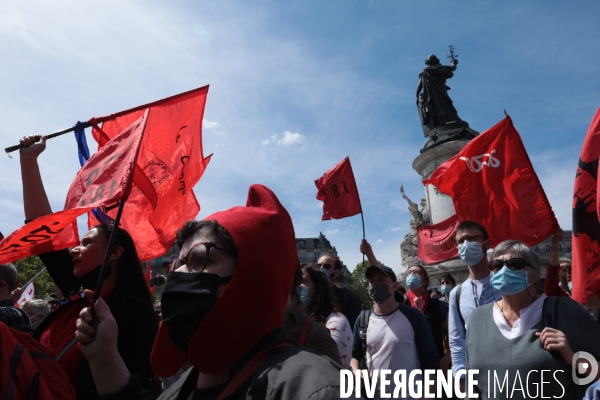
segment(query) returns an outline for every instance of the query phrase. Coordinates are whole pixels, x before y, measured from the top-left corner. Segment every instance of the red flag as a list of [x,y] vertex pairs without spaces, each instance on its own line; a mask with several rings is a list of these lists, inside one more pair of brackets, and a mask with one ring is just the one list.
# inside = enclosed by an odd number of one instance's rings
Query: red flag
[[597,198],[600,185],[598,178],[598,165],[600,153],[600,108],[597,109],[588,131],[583,146],[580,157],[575,180],[573,202],[572,275],[573,286],[572,298],[584,305],[592,296],[600,291],[600,234],[599,211],[600,203]]
[[531,163],[518,133],[515,129],[509,117],[469,142],[458,154],[448,160],[435,170],[430,179],[423,181],[424,185],[433,184],[441,192],[452,197],[459,221],[472,220],[481,224],[488,230],[493,247],[506,239],[515,239],[530,245],[535,245],[552,235],[558,228],[558,223]]
[[454,237],[454,231],[459,222],[457,214],[447,219],[434,225],[417,227],[418,235],[418,258],[429,264],[445,261],[459,256]]
[[360,200],[349,157],[347,157],[332,169],[326,172],[322,177],[314,182],[318,190],[316,197],[319,200],[323,201],[323,213],[322,220],[339,219],[355,215],[362,212]]
[[[105,117],[95,118],[103,123],[100,129],[92,118],[90,122],[94,127],[92,134],[101,148],[125,126],[138,117],[146,107],[151,110],[137,164],[134,180],[134,187],[124,208],[121,223],[134,239],[140,260],[148,260],[162,255],[170,248],[175,238],[176,231],[188,220],[194,219],[201,209],[192,189],[201,177],[211,157],[204,158],[202,144],[202,123],[208,86],[194,90]],[[92,227],[98,223],[93,214],[89,213],[88,225]],[[153,199],[149,199],[147,193],[157,193]],[[114,218],[116,210],[108,214]]]
[[70,187],[65,206],[65,210],[37,218],[17,230],[0,242],[0,264],[14,261],[28,256],[71,247],[79,243],[77,231],[76,218],[88,211],[100,206],[112,204],[121,199],[126,198],[128,191],[131,190],[132,176],[144,131],[148,111],[143,116],[133,123],[114,139],[107,143],[105,147],[93,155],[84,166],[80,169]]
[[22,305],[24,303],[35,298],[35,290],[33,281],[30,281],[27,286],[23,289],[21,296],[17,302],[19,309]]

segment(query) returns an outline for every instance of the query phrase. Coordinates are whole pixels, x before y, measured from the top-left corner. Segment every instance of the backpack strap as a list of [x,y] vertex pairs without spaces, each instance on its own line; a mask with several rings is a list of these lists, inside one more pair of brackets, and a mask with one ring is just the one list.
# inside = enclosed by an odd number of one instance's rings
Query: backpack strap
[[543,309],[543,318],[544,326],[556,329],[557,327],[558,305],[558,301],[560,297],[556,296],[549,296],[544,300]]
[[298,341],[301,346],[305,345],[308,334],[309,329],[313,322],[315,322],[315,318],[312,316],[308,316],[308,317],[304,323],[299,335]]
[[61,351],[56,358],[56,361],[59,362],[67,352],[76,342],[77,341],[75,337],[61,350]]
[[235,394],[242,386],[255,372],[265,360],[277,350],[283,347],[294,346],[291,342],[283,342],[275,346],[262,351],[253,358],[233,377],[219,396],[217,400],[223,400],[230,396]]
[[466,324],[461,311],[460,306],[460,298],[462,290],[462,283],[457,286],[456,293],[456,298],[455,296],[458,314],[462,324],[463,328],[466,329]]
[[16,370],[22,356],[25,351],[25,347],[22,343],[18,343],[14,351],[9,360],[9,378],[7,390],[5,396],[5,400],[10,400],[14,399],[15,395],[15,380]]
[[[359,323],[360,329],[359,334],[362,344],[362,359],[359,366],[366,366],[367,339],[367,333],[370,315],[371,310],[362,310],[359,316]],[[365,368],[360,368],[363,369]]]

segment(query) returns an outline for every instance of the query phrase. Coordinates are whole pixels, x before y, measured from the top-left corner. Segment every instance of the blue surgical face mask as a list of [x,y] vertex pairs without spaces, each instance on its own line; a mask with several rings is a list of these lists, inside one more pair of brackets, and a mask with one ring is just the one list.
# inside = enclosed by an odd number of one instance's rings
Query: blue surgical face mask
[[327,279],[330,279],[332,273],[331,270],[325,269],[326,268],[321,268],[321,271],[326,275]]
[[568,283],[568,287],[569,291],[572,291],[572,283],[570,280]]
[[440,292],[441,290],[442,295],[449,295],[452,289],[452,286],[448,285],[441,285]]
[[411,275],[407,278],[406,283],[409,289],[417,289],[423,285],[422,278],[418,275]]
[[309,296],[308,292],[310,287],[309,287],[305,285],[301,284],[300,289],[300,298],[301,304],[303,308],[307,306],[311,301],[312,300]]
[[528,273],[525,269],[516,270],[512,270],[505,266],[500,270],[494,273],[490,282],[491,286],[502,294],[505,295],[514,295],[527,289],[530,285],[528,278]]
[[485,256],[482,248],[482,244],[478,242],[470,242],[465,240],[458,248],[459,255],[462,260],[469,266],[473,266],[478,264]]

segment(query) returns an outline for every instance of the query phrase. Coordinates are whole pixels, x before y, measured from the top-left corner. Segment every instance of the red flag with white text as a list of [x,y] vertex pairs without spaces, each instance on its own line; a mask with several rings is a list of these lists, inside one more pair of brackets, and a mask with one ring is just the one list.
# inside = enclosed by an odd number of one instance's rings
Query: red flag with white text
[[432,184],[442,193],[452,197],[459,221],[469,220],[477,222],[484,226],[488,232],[493,246],[507,239],[515,239],[532,246],[551,236],[558,228],[558,223],[517,131],[513,125],[511,119],[507,118],[466,144],[460,152],[437,168],[429,179],[422,181],[424,185]]
[[454,238],[454,232],[459,222],[456,214],[451,217],[434,225],[428,225],[417,227],[418,237],[418,258],[428,264],[436,263],[459,257],[458,252]]
[[[94,123],[94,118],[90,122],[94,128],[92,133],[101,148],[125,126],[135,119],[147,108],[151,110],[137,164],[134,180],[134,188],[124,208],[121,223],[122,227],[127,230],[134,240],[140,260],[148,260],[162,255],[170,248],[175,238],[176,231],[181,228],[184,222],[195,218],[200,210],[200,206],[192,190],[203,174],[211,158],[203,156],[202,137],[202,124],[208,86],[200,88],[128,110],[96,119],[103,121],[101,127]],[[92,213],[88,213],[90,227],[98,223]],[[107,213],[114,218],[117,210]],[[148,198],[153,192],[155,197]]]
[[600,204],[598,197],[600,186],[598,179],[598,166],[600,155],[600,108],[598,108],[593,118],[587,133],[582,149],[575,179],[573,201],[572,205],[573,211],[572,264],[572,279],[573,285],[572,298],[584,305],[592,296],[600,291],[600,228],[599,215]]
[[322,220],[339,219],[355,215],[362,212],[360,200],[356,183],[350,162],[349,157],[347,157],[332,169],[326,172],[322,177],[314,182],[318,190],[316,197],[319,200],[323,201],[323,213]]
[[76,246],[80,242],[77,233],[76,218],[84,213],[97,207],[111,205],[122,199],[126,198],[132,186],[133,173],[148,114],[147,111],[138,119],[91,157],[85,165],[78,172],[70,187],[65,204],[64,210],[37,218],[12,233],[0,242],[0,264],[15,261],[29,256]]

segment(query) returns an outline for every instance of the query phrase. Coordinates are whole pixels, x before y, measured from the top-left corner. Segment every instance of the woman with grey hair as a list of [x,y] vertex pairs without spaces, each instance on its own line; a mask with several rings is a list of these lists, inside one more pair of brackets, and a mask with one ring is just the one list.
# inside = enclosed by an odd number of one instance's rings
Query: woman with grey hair
[[[568,399],[582,398],[588,384],[598,378],[597,374],[600,369],[575,353],[585,351],[600,361],[600,326],[583,307],[568,297],[549,297],[536,293],[535,286],[540,279],[540,263],[537,254],[526,245],[515,240],[508,240],[501,243],[493,250],[489,266],[492,271],[491,288],[501,293],[501,301],[476,308],[470,316],[466,339],[467,369],[478,369],[477,388],[482,399],[536,398],[540,395]],[[580,386],[573,381],[571,370],[585,371],[584,376],[592,380]]]
[[29,316],[30,323],[32,328],[35,329],[41,322],[50,312],[50,306],[45,300],[37,299],[27,301],[21,305],[21,309]]

